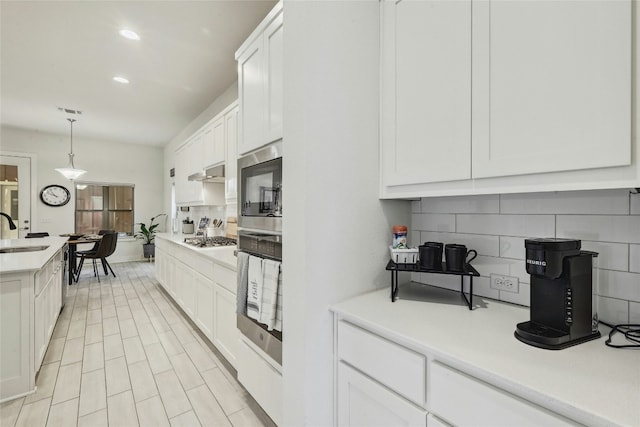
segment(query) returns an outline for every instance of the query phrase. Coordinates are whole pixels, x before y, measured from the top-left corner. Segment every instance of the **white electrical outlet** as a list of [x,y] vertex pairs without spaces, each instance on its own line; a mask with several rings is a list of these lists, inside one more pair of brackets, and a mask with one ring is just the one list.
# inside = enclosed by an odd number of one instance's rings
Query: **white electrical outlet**
[[515,277],[492,274],[491,273],[490,278],[491,279],[490,286],[493,289],[517,293],[519,292],[519,278]]

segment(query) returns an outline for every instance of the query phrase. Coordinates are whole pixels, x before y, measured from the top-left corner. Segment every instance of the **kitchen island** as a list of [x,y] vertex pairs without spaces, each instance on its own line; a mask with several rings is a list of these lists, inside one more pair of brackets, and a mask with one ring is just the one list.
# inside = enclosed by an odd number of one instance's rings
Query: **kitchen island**
[[337,418],[341,426],[358,424],[357,415],[364,409],[377,412],[379,420],[391,414],[419,425],[548,425],[640,426],[640,351],[608,348],[604,342],[609,329],[601,325],[602,338],[557,351],[535,348],[518,341],[513,335],[517,323],[529,320],[529,309],[479,297],[474,298],[475,308],[470,311],[458,293],[415,283],[401,285],[398,301],[391,303],[389,289],[373,291],[332,306],[336,333],[335,362],[337,377]]
[[64,263],[67,239],[62,237],[46,237],[35,239],[14,239],[0,240],[0,401],[9,400],[35,392],[35,375],[39,370],[62,305],[62,294]]

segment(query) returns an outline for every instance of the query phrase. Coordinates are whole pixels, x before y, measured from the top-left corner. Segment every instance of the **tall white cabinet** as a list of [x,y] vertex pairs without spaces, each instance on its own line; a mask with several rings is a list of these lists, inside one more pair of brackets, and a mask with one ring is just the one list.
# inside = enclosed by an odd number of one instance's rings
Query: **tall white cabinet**
[[381,197],[468,194],[487,192],[540,191],[535,185],[544,184],[546,189],[604,188],[640,182],[636,138],[632,134],[632,109],[634,81],[638,78],[632,75],[634,56],[632,46],[634,36],[631,1],[583,1],[561,0],[552,2],[444,0],[433,1],[383,0],[381,4]]
[[239,49],[236,53],[236,59],[238,63],[239,125],[238,154],[241,155],[282,138],[283,72],[282,58],[283,52],[283,25],[282,2],[279,2]]

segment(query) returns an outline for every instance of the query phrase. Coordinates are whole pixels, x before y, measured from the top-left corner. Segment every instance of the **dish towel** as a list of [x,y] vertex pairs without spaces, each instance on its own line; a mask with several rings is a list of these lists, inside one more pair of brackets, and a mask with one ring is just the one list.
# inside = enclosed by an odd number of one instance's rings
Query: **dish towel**
[[282,274],[282,265],[280,265],[280,273],[278,277],[278,291],[277,298],[276,317],[273,329],[282,332],[282,328],[283,300]]
[[237,283],[237,299],[236,310],[237,314],[242,315],[246,315],[247,301],[248,277],[248,270],[249,254],[242,252],[238,252],[237,255],[238,264]]
[[261,302],[262,298],[263,278],[262,265],[263,259],[250,255],[249,257],[247,277],[248,278],[247,299],[246,306],[247,304],[247,316],[259,322],[260,316]]
[[262,263],[263,273],[263,286],[261,298],[261,305],[259,322],[265,324],[269,331],[273,330],[276,320],[277,308],[278,286],[280,274],[280,262],[274,261],[275,260],[264,259]]

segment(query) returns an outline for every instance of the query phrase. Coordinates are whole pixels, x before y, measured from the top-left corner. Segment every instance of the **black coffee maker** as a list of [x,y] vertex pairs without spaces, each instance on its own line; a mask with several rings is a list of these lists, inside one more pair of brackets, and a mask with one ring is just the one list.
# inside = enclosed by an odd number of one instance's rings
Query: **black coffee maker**
[[598,328],[597,305],[597,271],[593,272],[597,253],[580,250],[581,244],[580,240],[538,238],[525,240],[526,260],[526,271],[531,275],[530,292],[530,321],[519,323],[514,334],[517,339],[529,345],[547,349],[561,349],[601,337]]

